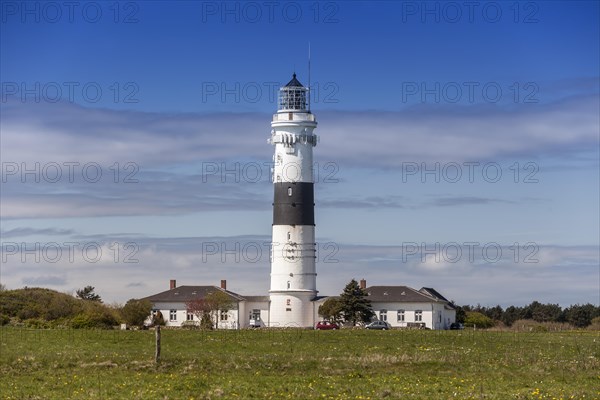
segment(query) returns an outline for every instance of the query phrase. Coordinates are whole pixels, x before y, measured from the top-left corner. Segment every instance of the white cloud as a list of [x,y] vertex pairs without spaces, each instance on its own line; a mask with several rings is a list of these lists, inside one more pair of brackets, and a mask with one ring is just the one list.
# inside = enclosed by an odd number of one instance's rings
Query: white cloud
[[[405,161],[445,161],[484,160],[519,154],[539,155],[560,149],[562,153],[574,152],[598,143],[598,96],[590,95],[570,98],[551,104],[524,104],[517,108],[505,108],[498,106],[420,106],[396,112],[365,111],[361,112],[317,112],[321,141],[317,149],[317,158],[361,166],[394,167]],[[123,163],[133,161],[147,168],[156,166],[214,160],[238,160],[251,159],[269,161],[271,150],[266,140],[269,135],[270,115],[257,113],[167,114],[91,109],[71,104],[35,104],[8,103],[2,105],[2,156],[5,161],[28,162],[96,162],[107,166],[116,161]]]
[[[455,262],[448,262],[455,255],[431,254],[422,259],[420,253],[406,257],[401,246],[377,246],[338,244],[333,247],[325,240],[319,240],[318,288],[323,295],[336,295],[351,278],[366,278],[369,285],[406,285],[418,288],[422,286],[434,287],[447,296],[462,304],[473,303],[492,304],[525,304],[535,300],[563,304],[593,302],[597,300],[597,289],[599,254],[595,246],[563,246],[541,245],[534,257],[538,262],[526,263],[521,255],[518,262],[514,262],[514,254],[507,244],[502,247],[502,258],[493,262],[482,257],[476,250],[474,260],[470,261],[465,248],[461,258]],[[28,254],[24,263],[20,254],[9,255],[3,264],[2,277],[4,284],[11,288],[37,284],[68,292],[90,284],[108,301],[123,301],[135,297],[142,297],[166,290],[170,279],[176,279],[179,285],[217,285],[221,279],[228,279],[228,289],[247,295],[266,294],[268,290],[269,272],[269,250],[263,244],[270,240],[264,236],[169,238],[107,236],[85,239],[75,236],[71,239],[80,243],[72,262],[65,256],[58,262],[47,262],[42,254],[38,263],[33,255]],[[96,243],[102,250],[102,258],[94,263],[96,251],[89,251],[87,260],[81,255],[85,243]],[[263,250],[257,258],[255,252],[244,252],[252,242]],[[125,242],[138,245],[134,252],[124,250],[123,246]],[[114,241],[120,243],[120,252],[115,260]],[[130,256],[132,262],[124,262],[126,254]],[[435,244],[427,244],[427,248],[433,249]]]

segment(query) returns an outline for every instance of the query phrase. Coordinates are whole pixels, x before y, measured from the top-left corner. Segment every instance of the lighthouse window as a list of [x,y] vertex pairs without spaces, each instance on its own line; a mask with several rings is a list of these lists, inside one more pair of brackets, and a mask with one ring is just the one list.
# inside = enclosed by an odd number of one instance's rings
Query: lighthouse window
[[290,187],[288,187],[288,196],[292,196],[292,188]]
[[290,289],[291,285],[290,281],[287,281],[287,289]]
[[291,299],[287,299],[286,301],[286,305],[289,306],[291,305]]
[[287,235],[287,240],[290,241],[291,239],[291,232],[288,232]]

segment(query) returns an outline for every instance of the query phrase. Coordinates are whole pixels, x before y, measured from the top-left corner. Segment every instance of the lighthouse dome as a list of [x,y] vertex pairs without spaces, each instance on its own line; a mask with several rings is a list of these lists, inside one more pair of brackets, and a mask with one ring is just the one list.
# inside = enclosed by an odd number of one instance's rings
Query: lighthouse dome
[[286,87],[304,87],[298,80],[295,73],[293,73],[293,77],[292,78],[285,86]]
[[302,112],[307,111],[307,95],[308,89],[301,84],[294,73],[292,79],[284,86],[280,88],[279,92],[278,111],[298,111]]

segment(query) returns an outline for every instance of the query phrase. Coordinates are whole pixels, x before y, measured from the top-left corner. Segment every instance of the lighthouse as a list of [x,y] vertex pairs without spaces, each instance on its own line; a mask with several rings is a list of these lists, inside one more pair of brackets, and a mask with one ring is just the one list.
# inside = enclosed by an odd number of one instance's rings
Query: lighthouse
[[316,285],[316,255],[314,201],[313,150],[317,143],[317,136],[312,133],[317,125],[316,119],[309,109],[309,89],[301,84],[294,73],[292,79],[284,86],[279,89],[277,113],[272,116],[270,142],[274,147],[272,179],[274,190],[271,259],[269,326],[275,327],[297,326],[304,327],[313,326],[315,317],[314,300],[317,294]]

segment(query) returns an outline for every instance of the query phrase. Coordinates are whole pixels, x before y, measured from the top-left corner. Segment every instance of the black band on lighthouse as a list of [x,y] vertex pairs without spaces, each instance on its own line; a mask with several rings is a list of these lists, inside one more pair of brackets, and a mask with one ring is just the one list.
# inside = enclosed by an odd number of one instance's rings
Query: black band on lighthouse
[[314,225],[314,183],[299,182],[295,183],[289,182],[279,182],[274,184],[273,225]]

